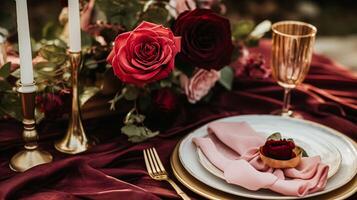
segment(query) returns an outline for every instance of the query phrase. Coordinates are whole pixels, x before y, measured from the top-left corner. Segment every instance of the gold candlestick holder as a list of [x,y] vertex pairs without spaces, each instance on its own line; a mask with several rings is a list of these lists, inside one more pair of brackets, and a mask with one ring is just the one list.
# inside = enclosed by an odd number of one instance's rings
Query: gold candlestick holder
[[72,95],[72,107],[69,124],[65,137],[55,143],[55,148],[59,151],[68,154],[77,154],[83,152],[87,150],[94,145],[93,141],[89,140],[85,133],[82,123],[80,109],[78,94],[78,75],[80,70],[81,62],[81,52],[69,52],[70,61],[71,65]]
[[17,91],[20,93],[21,97],[23,118],[23,124],[24,128],[23,133],[23,138],[25,142],[24,149],[16,154],[11,158],[10,164],[10,168],[15,171],[22,172],[33,167],[41,164],[48,163],[52,161],[52,155],[49,153],[38,148],[38,144],[37,142],[39,138],[38,134],[36,130],[36,124],[34,112],[35,110],[35,102],[36,88],[35,83],[31,84],[21,84]]

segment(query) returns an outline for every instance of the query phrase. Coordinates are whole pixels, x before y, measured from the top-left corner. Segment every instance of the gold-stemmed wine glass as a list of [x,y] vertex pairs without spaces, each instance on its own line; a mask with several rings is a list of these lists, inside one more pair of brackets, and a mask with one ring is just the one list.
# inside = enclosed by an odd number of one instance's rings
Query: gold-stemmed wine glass
[[294,21],[283,21],[272,24],[272,38],[273,42],[272,47],[272,55],[271,64],[273,76],[277,83],[284,88],[284,97],[282,110],[274,111],[273,114],[279,114],[283,116],[297,117],[301,117],[294,113],[290,109],[290,98],[291,90],[301,83],[302,83],[309,70],[311,61],[315,37],[317,30],[315,26],[304,22]]

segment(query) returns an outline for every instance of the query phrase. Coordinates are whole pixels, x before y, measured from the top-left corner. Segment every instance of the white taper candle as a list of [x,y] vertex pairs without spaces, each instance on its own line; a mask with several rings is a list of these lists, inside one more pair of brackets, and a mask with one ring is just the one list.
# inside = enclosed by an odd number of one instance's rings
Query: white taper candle
[[69,29],[69,45],[70,49],[68,49],[72,52],[80,52],[81,50],[81,38],[80,19],[79,0],[68,0]]
[[20,77],[21,83],[25,85],[28,84],[32,84],[34,81],[32,58],[31,44],[29,28],[29,24],[27,6],[27,0],[16,0],[17,23],[18,35],[19,54],[20,60]]

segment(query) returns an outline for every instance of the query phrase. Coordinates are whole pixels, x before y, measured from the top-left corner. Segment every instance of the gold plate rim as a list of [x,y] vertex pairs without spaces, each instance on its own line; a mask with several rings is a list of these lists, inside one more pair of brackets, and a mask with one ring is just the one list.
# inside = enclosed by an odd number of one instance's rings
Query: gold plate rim
[[[180,182],[186,187],[197,194],[210,199],[220,199],[220,200],[236,198],[238,197],[241,199],[250,199],[248,198],[234,195],[226,193],[208,186],[191,176],[184,168],[180,162],[178,155],[178,150],[182,140],[180,140],[175,147],[170,159],[171,168],[175,177]],[[338,189],[332,191],[325,194],[305,199],[324,199],[328,200],[345,199],[351,196],[357,192],[357,174],[351,181],[346,184]]]

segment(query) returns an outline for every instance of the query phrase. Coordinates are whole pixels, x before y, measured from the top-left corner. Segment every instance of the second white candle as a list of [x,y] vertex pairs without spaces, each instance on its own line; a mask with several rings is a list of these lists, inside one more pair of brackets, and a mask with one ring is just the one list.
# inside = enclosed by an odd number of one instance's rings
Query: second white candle
[[68,0],[68,4],[69,26],[69,45],[70,49],[68,49],[72,52],[80,52],[81,50],[81,38],[80,19],[79,0]]

